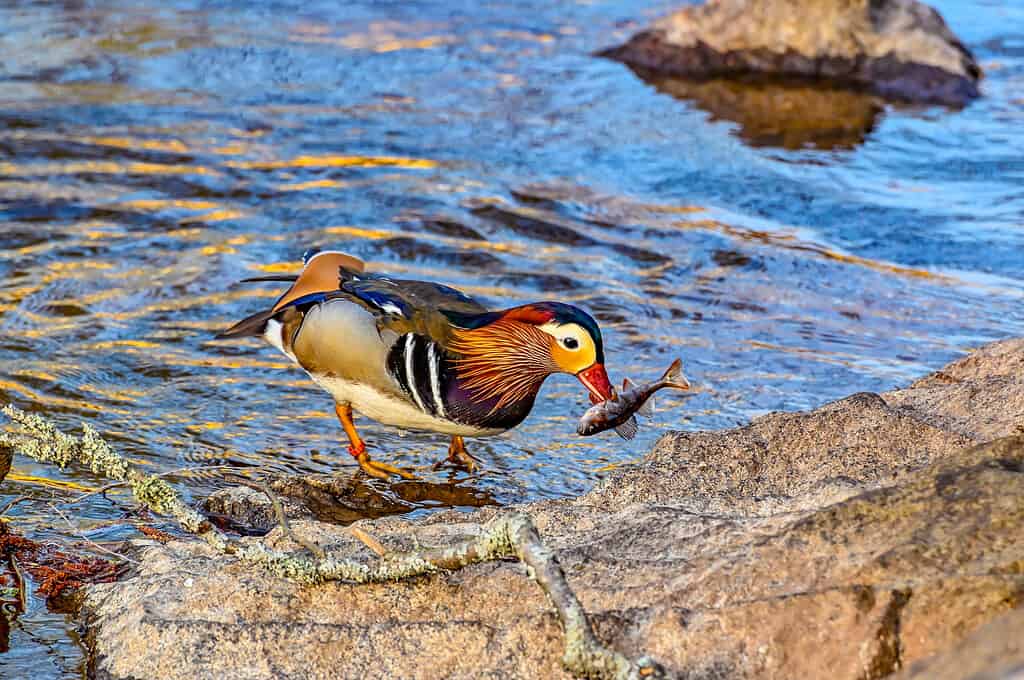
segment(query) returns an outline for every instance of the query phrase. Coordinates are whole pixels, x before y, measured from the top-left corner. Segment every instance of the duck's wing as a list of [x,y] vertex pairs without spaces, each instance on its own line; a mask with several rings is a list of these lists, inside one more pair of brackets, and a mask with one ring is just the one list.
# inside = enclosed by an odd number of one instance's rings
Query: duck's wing
[[446,347],[454,326],[452,319],[471,319],[488,315],[485,306],[457,289],[433,282],[393,278],[366,272],[362,262],[343,253],[323,252],[308,258],[302,272],[296,276],[272,275],[257,280],[292,280],[292,285],[271,308],[252,315],[220,334],[221,338],[261,336],[310,372],[343,377],[385,387],[387,366],[392,359],[391,350],[399,341],[422,348],[443,364]]
[[451,330],[453,317],[472,317],[487,314],[488,310],[483,304],[455,288],[432,282],[393,278],[377,275],[355,275],[341,282],[340,290],[356,299],[377,317],[379,326],[400,336],[409,332],[426,337],[442,346],[446,346]]

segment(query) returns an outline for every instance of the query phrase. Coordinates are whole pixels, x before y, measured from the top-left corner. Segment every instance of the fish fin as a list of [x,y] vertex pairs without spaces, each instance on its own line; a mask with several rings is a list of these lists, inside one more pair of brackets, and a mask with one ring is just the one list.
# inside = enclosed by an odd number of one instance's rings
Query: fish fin
[[637,413],[645,416],[649,417],[653,416],[655,408],[655,400],[654,395],[652,395],[637,409]]
[[638,431],[638,425],[635,417],[630,417],[630,419],[619,425],[615,429],[616,433],[625,440],[630,440],[634,438]]
[[691,387],[690,383],[682,372],[682,360],[677,358],[666,371],[660,380],[665,386],[688,391]]

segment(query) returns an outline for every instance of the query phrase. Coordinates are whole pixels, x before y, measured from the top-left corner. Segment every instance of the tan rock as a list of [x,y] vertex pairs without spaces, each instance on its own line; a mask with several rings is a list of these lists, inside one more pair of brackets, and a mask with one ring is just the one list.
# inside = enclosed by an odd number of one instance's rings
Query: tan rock
[[1020,680],[1024,675],[1024,608],[1017,608],[980,627],[965,639],[942,653],[928,659],[911,664],[905,671],[893,676],[894,680],[960,680],[967,677],[973,680]]
[[[1013,369],[1024,356],[1024,341],[995,345],[944,369],[953,382],[936,374],[888,395],[858,394],[808,413],[766,415],[743,428],[717,433],[670,433],[635,467],[620,472],[583,497],[523,505],[555,552],[602,640],[632,657],[649,654],[683,678],[881,678],[910,666],[916,677],[943,658],[942,678],[967,678],[971,669],[1012,668],[1021,651],[1006,630],[1020,630],[1020,617],[1006,619],[995,643],[974,634],[1020,605],[1024,586],[1024,436],[971,447],[982,438],[1009,435],[1023,416],[1024,374]],[[562,633],[545,597],[517,563],[493,563],[390,585],[355,586],[336,582],[306,589],[216,555],[188,540],[165,545],[141,543],[138,572],[123,582],[89,587],[85,624],[97,678],[267,678],[272,677],[561,678]],[[470,514],[451,512],[412,521],[394,518],[363,522],[388,546],[440,545],[462,538],[499,509],[485,508]],[[307,539],[360,559],[375,559],[343,527],[299,518],[292,527]],[[973,397],[983,408],[958,410],[970,384],[982,392],[998,383],[1001,402]],[[277,547],[293,547],[277,528],[267,538]],[[977,650],[989,666],[964,659]],[[944,401],[933,390],[949,390]]]
[[971,54],[952,33],[936,10],[916,0],[709,0],[702,5],[688,6],[659,20],[625,44],[601,54],[661,75],[705,78],[748,73],[833,79],[867,87],[881,95],[901,99],[962,105],[978,95],[977,82],[982,72]]

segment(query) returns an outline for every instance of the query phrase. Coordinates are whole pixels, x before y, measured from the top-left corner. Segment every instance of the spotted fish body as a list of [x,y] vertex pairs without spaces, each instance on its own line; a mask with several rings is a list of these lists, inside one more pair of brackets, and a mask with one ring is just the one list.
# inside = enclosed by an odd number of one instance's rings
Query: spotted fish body
[[634,438],[637,432],[636,412],[650,413],[649,401],[657,391],[666,387],[681,390],[690,390],[690,384],[682,373],[682,360],[676,359],[659,380],[638,386],[631,386],[627,380],[622,391],[612,399],[596,404],[586,411],[579,421],[577,431],[580,436],[590,436],[614,428],[623,439],[629,440]]

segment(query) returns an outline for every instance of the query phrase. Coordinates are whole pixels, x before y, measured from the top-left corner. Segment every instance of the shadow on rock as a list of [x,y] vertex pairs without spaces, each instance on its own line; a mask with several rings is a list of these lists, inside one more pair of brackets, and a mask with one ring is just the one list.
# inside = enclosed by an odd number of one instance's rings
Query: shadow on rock
[[[369,480],[360,475],[350,477],[326,475],[301,476],[291,475],[267,480],[266,485],[280,500],[283,512],[291,519],[302,518],[346,525],[361,519],[370,519],[407,513],[420,509],[432,509],[500,505],[489,493],[461,483],[436,483],[418,480],[398,482],[388,485]],[[265,492],[246,486],[236,486],[218,491],[207,499],[203,508],[225,528],[241,533],[264,534],[279,523],[271,501]]]
[[851,149],[864,142],[875,126],[884,107],[878,97],[866,92],[795,79],[768,78],[753,76],[730,79],[690,80],[659,75],[640,69],[633,69],[637,75],[661,92],[683,100],[687,100],[711,114],[712,120],[726,120],[739,124],[738,136],[752,146],[769,146],[786,148]]

